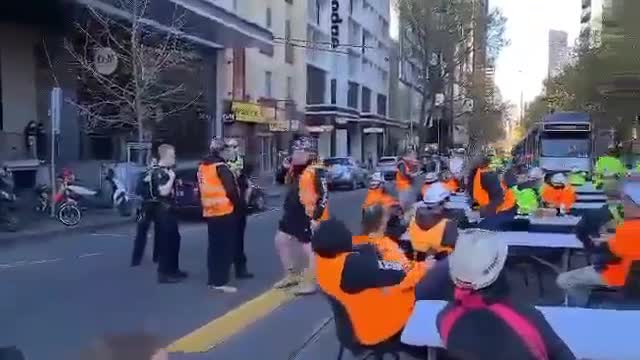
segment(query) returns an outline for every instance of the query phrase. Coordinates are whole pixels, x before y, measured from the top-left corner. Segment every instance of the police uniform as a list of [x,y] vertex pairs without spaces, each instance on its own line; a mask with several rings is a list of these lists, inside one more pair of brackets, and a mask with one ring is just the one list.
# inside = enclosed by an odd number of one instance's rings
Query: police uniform
[[245,234],[248,211],[248,200],[246,196],[249,186],[245,171],[245,167],[244,160],[241,156],[237,156],[235,160],[226,162],[235,178],[238,189],[239,201],[239,206],[235,207],[234,210],[237,220],[238,229],[237,232],[237,239],[234,243],[234,258],[233,262],[236,275],[237,278],[249,278],[253,276],[247,270],[247,259],[244,248],[245,240]]
[[157,263],[158,257],[158,235],[160,231],[157,220],[155,222],[155,209],[157,202],[155,193],[151,188],[151,173],[158,167],[152,167],[142,174],[136,190],[137,195],[142,196],[142,202],[137,221],[136,236],[134,240],[134,246],[131,259],[131,266],[136,266],[140,265],[146,247],[148,232],[152,222],[154,223],[154,234],[153,257],[153,261]]
[[181,278],[187,276],[179,269],[179,256],[181,237],[179,231],[178,223],[174,205],[175,201],[175,191],[171,191],[169,194],[164,196],[160,194],[159,188],[166,185],[169,181],[169,169],[158,167],[151,170],[151,185],[157,195],[157,202],[154,211],[154,218],[158,225],[157,250],[158,248],[158,270],[159,282],[175,282],[177,278]]

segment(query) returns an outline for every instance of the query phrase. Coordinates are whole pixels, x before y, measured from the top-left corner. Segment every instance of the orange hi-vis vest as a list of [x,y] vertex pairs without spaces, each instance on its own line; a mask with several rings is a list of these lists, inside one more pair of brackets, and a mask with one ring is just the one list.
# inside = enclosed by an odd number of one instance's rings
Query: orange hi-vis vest
[[408,232],[414,251],[427,253],[429,250],[433,250],[437,253],[445,252],[450,253],[454,250],[453,249],[442,244],[444,233],[448,221],[447,219],[443,219],[429,230],[423,230],[416,224],[415,219],[410,222]]
[[215,163],[213,164],[200,164],[198,171],[198,175],[199,189],[202,207],[203,215],[206,218],[223,216],[230,214],[235,210],[232,202],[228,197],[225,189],[218,174],[218,166],[227,166],[223,163]]
[[381,257],[381,260],[389,261],[401,264],[404,269],[410,269],[413,265],[398,244],[387,236],[378,236],[374,237],[369,235],[357,235],[352,237],[352,245],[354,246],[368,244],[374,245]]
[[398,203],[397,200],[390,195],[384,192],[382,188],[376,189],[369,189],[366,197],[363,203],[362,208],[364,209],[371,206],[378,204],[382,205],[384,208],[388,209],[393,205]]
[[[335,299],[345,308],[356,338],[361,345],[375,345],[389,339],[400,332],[408,320],[413,310],[415,302],[415,286],[425,274],[425,264],[416,264],[400,284],[382,288],[372,288],[353,294],[346,293],[340,287],[342,275],[346,258],[351,253],[345,253],[332,258],[324,258],[316,255],[316,275],[319,286],[325,293]],[[384,309],[384,313],[379,312]]]
[[[304,170],[299,180],[299,197],[301,202],[305,209],[305,213],[312,219],[318,201],[320,196],[316,190],[316,166],[311,165]],[[327,203],[320,219],[322,221],[329,219],[328,205]]]
[[[486,168],[476,170],[473,182],[473,194],[474,200],[481,207],[487,206],[490,202],[489,194],[482,186],[481,182],[482,174],[491,171]],[[502,204],[497,207],[496,211],[499,212],[506,211],[512,209],[516,204],[516,199],[511,189],[507,188],[507,187],[501,179],[500,184],[502,188],[504,195],[504,199]]]
[[542,187],[541,196],[542,200],[547,203],[552,207],[556,208],[560,208],[562,205],[568,211],[571,209],[576,201],[576,196],[575,187],[568,185],[561,189],[557,189],[552,186],[546,184]]
[[[412,186],[410,178],[404,175],[400,172],[400,169],[397,169],[396,174],[396,187],[397,191],[405,191],[410,190]],[[410,164],[405,160],[403,159],[399,161],[403,164],[404,164],[405,170],[409,172],[410,170]]]
[[616,228],[616,233],[608,242],[609,248],[613,254],[621,258],[620,262],[616,264],[608,264],[602,275],[604,281],[607,285],[617,287],[624,286],[631,267],[632,262],[636,261],[640,261],[640,243],[638,240],[638,234],[640,234],[640,220],[626,220]]
[[443,184],[447,190],[453,193],[457,192],[459,189],[459,184],[457,180],[455,179],[451,179],[449,180],[443,183]]

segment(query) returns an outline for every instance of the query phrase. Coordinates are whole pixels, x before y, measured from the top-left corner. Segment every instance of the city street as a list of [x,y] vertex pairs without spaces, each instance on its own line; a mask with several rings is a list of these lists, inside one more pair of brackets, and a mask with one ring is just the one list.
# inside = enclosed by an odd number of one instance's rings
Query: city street
[[[141,267],[129,268],[129,262],[134,230],[133,226],[116,227],[95,232],[31,241],[0,249],[0,292],[4,295],[0,301],[0,311],[3,325],[0,329],[0,346],[15,345],[22,349],[29,360],[59,360],[73,359],[75,353],[105,334],[148,333],[159,337],[168,344],[187,336],[195,330],[267,291],[282,275],[279,261],[274,250],[273,239],[281,213],[279,208],[252,216],[248,222],[246,244],[250,270],[256,275],[255,279],[233,283],[240,288],[237,294],[217,294],[206,287],[206,225],[194,222],[181,223],[182,244],[180,260],[182,268],[191,274],[185,283],[173,285],[157,285],[155,268],[147,255]],[[320,295],[292,301],[277,309],[261,310],[254,306],[239,310],[247,324],[260,315],[270,315],[248,327],[237,321],[224,321],[211,325],[205,333],[197,335],[199,341],[213,346],[228,338],[226,342],[207,353],[193,354],[195,347],[186,346],[185,354],[175,354],[176,359],[245,359],[249,353],[261,353],[264,359],[281,360],[295,352],[309,334],[331,314]],[[364,190],[350,192],[333,192],[330,198],[330,209],[332,216],[343,219],[356,231]],[[254,339],[255,346],[247,347],[246,338]],[[273,199],[279,204],[282,199]]]

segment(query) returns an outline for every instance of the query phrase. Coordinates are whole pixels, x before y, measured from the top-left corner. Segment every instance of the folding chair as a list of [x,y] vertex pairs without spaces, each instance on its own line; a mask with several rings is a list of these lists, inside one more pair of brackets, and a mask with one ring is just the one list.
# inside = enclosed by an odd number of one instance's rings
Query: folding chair
[[347,312],[342,304],[328,294],[324,294],[327,298],[330,304],[334,318],[337,338],[340,344],[338,353],[337,360],[342,360],[345,350],[349,351],[359,360],[365,360],[369,359],[380,360],[384,360],[385,355],[390,354],[394,360],[400,360],[399,349],[399,342],[394,339],[372,346],[366,346],[358,343],[351,323]]
[[591,290],[587,307],[627,307],[640,308],[640,261],[633,261],[625,283],[623,287],[597,287]]

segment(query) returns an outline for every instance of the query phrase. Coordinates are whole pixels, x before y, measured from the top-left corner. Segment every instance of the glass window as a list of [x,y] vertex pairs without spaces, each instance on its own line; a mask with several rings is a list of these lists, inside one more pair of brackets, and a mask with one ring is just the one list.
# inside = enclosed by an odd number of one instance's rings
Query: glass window
[[272,26],[272,11],[270,7],[267,7],[266,10],[266,26],[267,28],[271,28]]
[[362,90],[362,106],[361,108],[362,112],[366,113],[371,112],[371,91],[368,87],[363,87]]
[[270,98],[272,98],[272,72],[270,71],[266,71],[265,74],[265,89],[264,93],[265,97]]
[[293,99],[294,95],[294,86],[293,79],[291,76],[287,76],[287,99]]
[[331,82],[331,104],[336,104],[337,100],[337,81],[336,79],[332,79]]
[[541,144],[541,156],[546,157],[569,157],[588,158],[590,154],[591,143],[590,139],[542,139]]
[[[287,42],[285,46],[285,61],[290,64],[294,64],[294,47],[292,43]],[[291,21],[289,20],[285,20],[285,39],[287,39],[287,41],[291,39]]]

